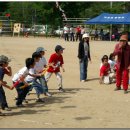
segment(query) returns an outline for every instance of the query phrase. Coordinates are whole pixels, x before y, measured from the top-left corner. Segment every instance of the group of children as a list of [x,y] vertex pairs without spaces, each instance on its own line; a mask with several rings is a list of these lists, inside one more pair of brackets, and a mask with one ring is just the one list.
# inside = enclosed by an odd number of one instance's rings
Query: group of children
[[[0,101],[2,110],[4,110],[11,111],[11,110],[8,106],[8,105],[3,87],[5,87],[11,90],[12,90],[15,88],[17,92],[16,102],[16,106],[19,107],[24,107],[23,102],[26,98],[27,94],[34,88],[36,92],[37,97],[36,102],[43,102],[45,101],[41,98],[40,97],[41,94],[43,94],[50,97],[51,96],[52,96],[48,91],[48,87],[47,83],[53,73],[55,73],[56,76],[58,81],[58,89],[60,92],[64,92],[63,86],[62,83],[62,75],[60,71],[60,67],[62,68],[63,72],[65,71],[63,65],[64,63],[62,54],[64,49],[61,45],[57,45],[55,48],[55,53],[51,54],[48,64],[44,56],[46,50],[42,47],[38,47],[31,57],[27,58],[25,61],[25,66],[22,68],[16,73],[14,75],[12,79],[13,85],[11,86],[7,85],[7,82],[2,79],[4,79],[4,75],[7,74],[8,76],[12,76],[12,70],[10,66],[9,67],[9,62],[11,61],[7,56],[1,55],[0,58]],[[5,114],[0,111],[0,116],[4,116]]]
[[116,81],[116,64],[115,57],[112,52],[109,57],[106,55],[104,55],[101,59],[102,62],[100,66],[100,81],[99,79],[100,84],[104,83],[105,84],[115,83]]

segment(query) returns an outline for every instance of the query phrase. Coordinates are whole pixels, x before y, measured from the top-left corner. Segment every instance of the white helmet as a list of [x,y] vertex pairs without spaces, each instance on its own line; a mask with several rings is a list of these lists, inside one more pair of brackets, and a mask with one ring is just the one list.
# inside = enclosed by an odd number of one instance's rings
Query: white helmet
[[82,35],[84,36],[81,38],[85,38],[88,37],[89,39],[89,35],[90,34],[86,33]]

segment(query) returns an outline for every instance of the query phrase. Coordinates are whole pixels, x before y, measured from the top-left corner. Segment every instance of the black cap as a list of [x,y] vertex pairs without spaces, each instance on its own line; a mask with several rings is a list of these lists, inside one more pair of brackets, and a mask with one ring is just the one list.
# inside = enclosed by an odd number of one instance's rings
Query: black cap
[[66,49],[61,46],[61,45],[57,45],[55,48],[56,53],[57,52],[61,50],[62,50]]

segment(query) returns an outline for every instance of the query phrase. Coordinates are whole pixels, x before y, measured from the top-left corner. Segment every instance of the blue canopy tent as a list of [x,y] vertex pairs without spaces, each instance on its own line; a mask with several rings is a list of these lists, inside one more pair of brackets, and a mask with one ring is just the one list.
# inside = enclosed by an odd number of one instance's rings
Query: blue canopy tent
[[[84,24],[111,24],[111,29],[112,31],[112,24],[130,24],[130,13],[117,14],[103,13],[102,14],[94,18],[84,22],[86,23]],[[111,41],[111,36],[110,39]],[[111,31],[110,32],[111,35]]]

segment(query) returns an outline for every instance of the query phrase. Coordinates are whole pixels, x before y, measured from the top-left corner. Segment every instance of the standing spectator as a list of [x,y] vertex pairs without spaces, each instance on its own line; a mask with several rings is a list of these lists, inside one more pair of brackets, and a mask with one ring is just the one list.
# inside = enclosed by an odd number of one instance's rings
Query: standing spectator
[[104,33],[102,27],[99,34],[100,34],[100,39],[103,40]]
[[95,32],[94,40],[98,40],[98,31],[96,27]]
[[121,85],[123,79],[123,84],[124,94],[128,93],[127,88],[128,90],[128,84],[129,76],[128,76],[130,68],[130,45],[128,45],[128,35],[125,34],[121,36],[120,39],[119,43],[117,44],[116,44],[113,54],[116,55],[117,55],[116,74],[116,86],[115,91],[120,90],[121,90]]
[[64,33],[64,37],[65,41],[69,41],[69,28],[67,24],[66,24],[63,29]]
[[81,29],[80,26],[77,26],[76,31],[76,41],[79,39],[80,42],[81,33]]
[[45,72],[45,77],[46,81],[48,81],[53,73],[55,73],[56,77],[58,81],[58,85],[59,89],[57,89],[61,92],[65,92],[64,91],[62,83],[62,75],[60,71],[60,67],[61,67],[63,72],[65,72],[63,65],[64,63],[62,53],[63,55],[63,51],[64,49],[61,45],[57,45],[55,48],[55,53],[51,55],[49,60],[49,64],[53,63],[54,66],[49,66],[49,67],[46,73]]
[[84,26],[81,26],[81,31],[80,40],[81,42],[83,34],[85,34],[85,30]]
[[74,35],[75,33],[75,29],[74,31],[73,24],[70,28],[70,41],[75,41]]
[[86,32],[83,36],[83,39],[82,40],[79,44],[78,51],[78,55],[80,67],[80,80],[81,82],[85,82],[87,79],[87,74],[88,62],[88,58],[90,62],[91,61],[90,52],[89,40],[89,36]]

